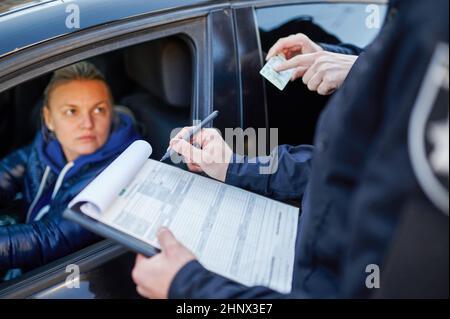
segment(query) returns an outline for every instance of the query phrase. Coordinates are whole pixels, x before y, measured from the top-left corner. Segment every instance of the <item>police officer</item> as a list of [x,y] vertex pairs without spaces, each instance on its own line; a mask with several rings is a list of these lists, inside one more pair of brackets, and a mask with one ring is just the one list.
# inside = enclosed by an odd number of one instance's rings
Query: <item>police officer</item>
[[[278,148],[278,171],[270,176],[257,174],[259,164],[235,161],[236,157],[219,138],[205,138],[197,141],[203,149],[197,149],[180,140],[172,142],[172,147],[192,163],[190,168],[195,171],[203,171],[214,178],[273,197],[286,199],[303,195],[297,245],[296,264],[292,294],[283,295],[264,287],[246,287],[206,270],[195,258],[193,254],[179,243],[167,229],[161,229],[158,236],[163,251],[152,259],[138,256],[132,275],[140,295],[156,298],[246,298],[369,297],[379,285],[378,280],[368,280],[369,275],[376,275],[377,269],[383,272],[383,263],[406,203],[413,197],[431,201],[415,175],[407,141],[413,107],[417,102],[417,94],[425,80],[425,73],[433,67],[435,52],[445,50],[448,57],[448,1],[400,0],[397,4],[397,16],[384,26],[379,36],[357,60],[340,90],[335,94],[321,116],[316,132],[314,153],[310,158],[305,147],[282,146]],[[230,162],[214,164],[210,157],[214,157],[214,149]],[[206,130],[202,136],[213,136],[214,132]],[[448,205],[440,208],[448,211]],[[367,273],[368,269],[376,273]]]

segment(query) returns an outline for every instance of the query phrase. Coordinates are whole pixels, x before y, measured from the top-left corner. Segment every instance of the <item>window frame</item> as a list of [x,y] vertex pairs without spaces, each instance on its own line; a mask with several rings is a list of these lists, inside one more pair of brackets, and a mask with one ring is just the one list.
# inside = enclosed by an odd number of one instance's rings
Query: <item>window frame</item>
[[[196,118],[210,112],[212,66],[209,57],[209,40],[207,30],[207,11],[182,15],[178,12],[172,14],[102,25],[97,27],[79,31],[60,38],[54,39],[48,41],[6,56],[0,60],[0,92],[69,64],[82,60],[142,43],[171,36],[180,36],[189,45],[192,55],[193,91],[191,99],[191,118]],[[116,244],[109,240],[104,240],[32,270],[12,280],[0,284],[0,298],[31,298],[44,290],[57,286],[65,282],[67,275],[66,266],[70,264],[76,264],[80,266],[80,274],[88,272],[128,252],[123,246]]]
[[[263,10],[282,7],[295,8],[300,8],[304,6],[327,6],[346,5],[350,6],[359,5],[368,5],[373,4],[381,6],[387,6],[389,0],[355,0],[351,1],[347,0],[335,0],[329,1],[321,0],[309,1],[301,0],[287,1],[283,0],[275,1],[270,1],[260,0],[252,6],[254,15],[254,20],[259,49],[260,57],[261,61],[264,61],[263,56],[262,38],[260,32],[261,25],[258,19],[258,10]],[[265,104],[265,110],[267,114],[267,124],[269,128],[277,127],[280,139],[277,141],[281,144],[312,144],[315,130],[320,113],[310,115],[310,117],[316,117],[316,119],[312,121],[308,121],[308,123],[315,123],[308,134],[303,134],[302,140],[298,141],[287,140],[283,138],[283,131],[292,127],[291,122],[285,127],[279,124],[285,122],[279,121],[274,123],[274,112],[277,108],[270,98],[270,90],[278,91],[273,89],[272,85],[264,80],[262,93]],[[317,110],[324,109],[328,101],[324,101],[322,105],[313,105]],[[319,96],[320,99],[329,100],[333,95],[329,95],[327,96]],[[299,95],[297,100],[302,101],[304,97]],[[241,4],[234,7],[241,9],[244,5]],[[299,13],[294,16],[297,17],[304,13]],[[282,24],[288,21],[277,21]],[[289,20],[295,19],[293,15]],[[261,68],[266,63],[262,62]],[[285,94],[287,90],[285,89],[282,94]],[[300,84],[301,79],[296,81]],[[288,134],[292,136],[294,134]],[[380,28],[377,33],[381,30]]]

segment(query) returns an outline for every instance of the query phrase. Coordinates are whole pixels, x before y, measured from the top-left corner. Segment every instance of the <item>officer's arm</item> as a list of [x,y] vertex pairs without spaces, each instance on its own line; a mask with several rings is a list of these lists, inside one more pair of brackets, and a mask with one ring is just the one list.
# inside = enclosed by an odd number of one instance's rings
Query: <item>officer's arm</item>
[[173,298],[182,299],[183,298],[206,299],[210,298],[215,299],[271,299],[294,298],[292,297],[300,298],[305,296],[297,294],[282,294],[268,288],[260,286],[250,287],[245,286],[214,273],[209,271],[202,266],[198,261],[194,260],[185,265],[177,274],[171,284],[169,291],[169,298]]
[[290,199],[297,200],[301,198],[303,194],[310,175],[311,167],[311,159],[313,150],[313,146],[307,145],[293,146],[283,145],[274,150],[269,156],[259,157],[252,159],[234,154],[232,160],[228,168],[225,182],[229,184],[280,200],[286,200]]
[[359,55],[364,51],[363,49],[351,44],[338,44],[334,45],[334,44],[319,43],[320,46],[326,51],[342,54],[351,55]]

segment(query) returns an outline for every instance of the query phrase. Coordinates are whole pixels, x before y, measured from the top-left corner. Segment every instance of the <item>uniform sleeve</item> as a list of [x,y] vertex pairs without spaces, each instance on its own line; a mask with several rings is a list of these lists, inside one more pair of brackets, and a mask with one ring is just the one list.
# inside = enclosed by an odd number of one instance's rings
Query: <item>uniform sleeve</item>
[[26,169],[26,164],[28,159],[29,147],[25,147],[16,151],[12,153],[2,160],[0,162],[0,204],[8,201],[13,200],[17,193],[23,189],[23,180],[25,175]]
[[64,219],[59,212],[50,212],[40,220],[32,223],[11,225],[10,226],[0,227],[0,270],[12,268],[33,268],[42,265],[78,250],[100,239],[77,224]]
[[309,145],[291,146],[284,145],[279,147],[268,156],[250,159],[244,156],[233,155],[232,161],[229,165],[225,182],[232,185],[258,193],[262,195],[281,200],[297,200],[301,198],[303,194],[310,175],[313,147]]
[[363,51],[364,50],[354,45],[348,44],[342,44],[336,45],[321,43],[318,44],[326,51],[342,54],[351,55],[360,55]]
[[301,299],[312,298],[307,293],[300,291],[294,291],[289,294],[282,294],[266,287],[260,286],[248,287],[214,273],[203,267],[198,261],[194,260],[186,264],[176,275],[169,289],[169,298],[174,299],[294,299],[292,298]]
[[198,261],[191,261],[182,268],[177,274],[171,284],[169,291],[169,298],[174,299],[250,299],[254,298],[263,299],[276,299],[289,297],[287,295],[283,295],[263,286],[248,287],[228,279],[205,269]]

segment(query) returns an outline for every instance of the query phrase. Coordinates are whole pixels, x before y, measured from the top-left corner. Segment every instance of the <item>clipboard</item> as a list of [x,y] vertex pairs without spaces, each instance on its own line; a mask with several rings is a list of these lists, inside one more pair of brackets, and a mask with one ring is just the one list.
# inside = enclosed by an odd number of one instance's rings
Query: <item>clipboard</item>
[[82,226],[92,232],[98,235],[112,240],[128,248],[132,251],[143,255],[146,257],[151,257],[159,253],[161,251],[159,249],[145,242],[125,233],[99,221],[85,214],[76,211],[72,209],[67,208],[63,213],[63,217],[64,217]]
[[157,229],[161,226],[167,226],[182,244],[193,252],[204,267],[209,270],[248,286],[263,285],[282,293],[289,293],[292,288],[292,282],[298,221],[298,208],[254,193],[201,176],[180,169],[148,158],[152,148],[146,141],[136,141],[95,178],[69,203],[68,207],[63,213],[64,218],[79,224],[91,232],[112,240],[137,253],[150,257],[160,252],[157,237]]

